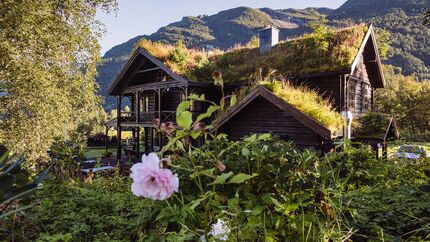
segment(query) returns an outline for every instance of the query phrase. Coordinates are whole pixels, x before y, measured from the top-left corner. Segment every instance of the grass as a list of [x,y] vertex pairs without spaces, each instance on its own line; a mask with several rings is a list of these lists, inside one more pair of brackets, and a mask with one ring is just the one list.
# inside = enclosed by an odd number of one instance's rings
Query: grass
[[[96,147],[92,148],[89,147],[84,150],[84,155],[87,159],[92,158],[101,158],[103,153],[105,150],[105,148]],[[116,148],[110,148],[107,150],[109,150],[114,153],[112,154],[115,155],[116,153]]]
[[180,43],[175,46],[146,40],[143,40],[137,45],[144,48],[174,71],[190,80],[213,83],[212,75],[215,70],[222,74],[225,83],[252,80],[254,74],[261,69],[266,73],[277,69],[279,73],[287,77],[321,72],[341,70],[351,65],[358,52],[360,46],[367,30],[367,26],[363,25],[358,25],[349,28],[334,30],[324,26],[314,26],[314,32],[310,34],[306,34],[299,38],[282,42],[273,47],[272,51],[261,55],[258,47],[246,46],[242,46],[238,45],[226,52],[216,50],[210,53],[192,49],[187,49]]
[[295,107],[307,115],[311,117],[332,131],[335,132],[341,129],[344,121],[342,116],[334,109],[329,101],[323,98],[315,91],[303,86],[292,86],[289,82],[273,81],[264,81],[259,84],[264,86],[270,90],[276,95]]

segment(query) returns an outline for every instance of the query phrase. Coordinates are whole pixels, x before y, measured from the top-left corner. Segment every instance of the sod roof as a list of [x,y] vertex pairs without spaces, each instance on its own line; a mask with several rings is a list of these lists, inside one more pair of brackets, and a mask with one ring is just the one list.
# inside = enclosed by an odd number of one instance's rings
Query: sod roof
[[181,45],[173,46],[160,43],[154,43],[146,40],[140,41],[139,46],[145,49],[176,73],[191,81],[207,82],[213,83],[212,72],[219,71],[222,75],[225,83],[230,83],[253,79],[258,72],[264,74],[274,70],[286,77],[293,77],[326,72],[349,70],[357,55],[368,30],[367,25],[358,25],[347,28],[334,30],[322,26],[314,32],[297,38],[281,42],[273,47],[271,51],[261,54],[258,47],[244,46],[237,46],[225,52],[216,50],[211,53],[192,49],[186,49]]

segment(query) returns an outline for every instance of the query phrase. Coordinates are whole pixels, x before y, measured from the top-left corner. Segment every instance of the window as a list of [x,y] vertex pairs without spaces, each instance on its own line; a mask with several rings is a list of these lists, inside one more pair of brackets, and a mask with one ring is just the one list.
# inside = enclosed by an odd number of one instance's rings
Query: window
[[347,105],[349,110],[354,109],[355,109],[355,104],[356,88],[356,84],[355,82],[350,80],[348,83],[347,90]]
[[369,110],[370,104],[370,89],[369,84],[365,83],[363,83],[362,88],[362,112],[367,112]]
[[142,98],[141,96],[140,103],[140,112],[148,112],[149,110],[149,97],[147,96],[143,96]]

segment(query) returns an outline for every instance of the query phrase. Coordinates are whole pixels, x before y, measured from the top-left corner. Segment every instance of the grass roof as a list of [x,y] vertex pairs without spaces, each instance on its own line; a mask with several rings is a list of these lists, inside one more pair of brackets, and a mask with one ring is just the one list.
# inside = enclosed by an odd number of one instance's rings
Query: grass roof
[[[258,81],[255,85],[261,85],[265,87],[276,95],[308,116],[312,118],[330,130],[334,133],[342,129],[342,127],[344,120],[340,113],[334,109],[331,102],[323,98],[315,91],[303,86],[295,86],[287,81],[282,81],[267,79]],[[255,86],[247,86],[240,89],[236,95],[239,100],[244,98]]]
[[357,54],[367,30],[367,25],[359,25],[343,29],[334,30],[322,25],[315,25],[312,33],[303,35],[299,38],[288,40],[275,45],[272,50],[261,55],[258,47],[252,47],[252,45],[242,46],[236,46],[226,52],[218,50],[210,52],[206,52],[193,49],[186,49],[182,43],[179,43],[175,46],[143,40],[138,45],[144,48],[174,71],[179,74],[192,81],[213,82],[212,75],[213,71],[219,71],[222,75],[225,82],[230,83],[253,79],[254,74],[262,70],[263,74],[275,69],[280,74],[287,77],[347,69],[352,63]]

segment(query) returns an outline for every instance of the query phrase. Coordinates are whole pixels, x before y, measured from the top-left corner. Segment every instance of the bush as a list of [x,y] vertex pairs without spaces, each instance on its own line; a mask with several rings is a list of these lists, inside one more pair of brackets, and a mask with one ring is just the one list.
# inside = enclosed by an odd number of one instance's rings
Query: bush
[[344,151],[322,155],[312,150],[298,151],[293,144],[267,135],[254,135],[237,142],[227,141],[222,135],[187,154],[171,153],[172,170],[179,175],[180,191],[166,201],[153,201],[136,197],[130,191],[130,179],[116,175],[112,177],[99,177],[85,181],[70,179],[62,181],[54,180],[34,197],[40,203],[27,213],[18,213],[13,225],[14,234],[1,234],[0,239],[11,240],[11,236],[18,240],[110,241],[169,241],[198,240],[209,232],[211,225],[220,219],[226,222],[231,230],[229,241],[296,241],[337,240],[350,238],[355,241],[385,239],[391,241],[397,239],[426,239],[430,222],[429,209],[430,195],[418,189],[429,181],[422,171],[430,166],[430,159],[417,164],[377,160],[370,149],[347,147]]
[[146,235],[146,228],[151,226],[156,213],[160,210],[160,204],[156,204],[149,200],[143,200],[131,194],[129,178],[117,176],[109,178],[99,177],[91,181],[70,180],[63,183],[53,182],[46,184],[45,189],[37,193],[36,198],[40,202],[32,209],[30,214],[18,215],[14,223],[15,230],[14,234],[0,234],[0,239],[10,240],[13,235],[16,241],[33,240],[40,239],[44,241],[134,241],[138,240],[145,241]]

